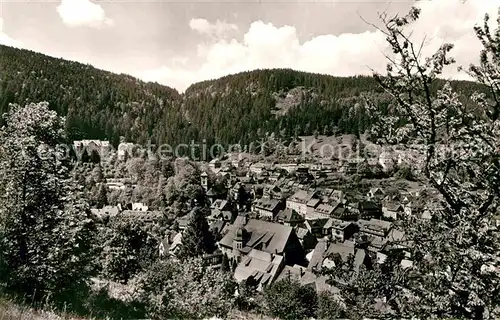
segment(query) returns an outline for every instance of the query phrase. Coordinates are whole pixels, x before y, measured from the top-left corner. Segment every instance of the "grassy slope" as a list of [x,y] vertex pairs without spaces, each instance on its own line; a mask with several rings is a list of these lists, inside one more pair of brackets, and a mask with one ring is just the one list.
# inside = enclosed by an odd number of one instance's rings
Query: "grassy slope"
[[0,299],[0,320],[65,320],[83,320],[85,319],[70,316],[68,315],[59,315],[50,311],[36,310],[26,306],[21,306],[16,304],[11,301],[4,299]]
[[[24,306],[20,306],[10,301],[4,299],[0,299],[0,320],[95,320],[90,318],[81,318],[68,315],[62,315],[49,311],[37,310]],[[233,311],[229,317],[236,320],[244,320],[248,319],[253,320],[275,320],[272,318],[262,315],[237,311]]]

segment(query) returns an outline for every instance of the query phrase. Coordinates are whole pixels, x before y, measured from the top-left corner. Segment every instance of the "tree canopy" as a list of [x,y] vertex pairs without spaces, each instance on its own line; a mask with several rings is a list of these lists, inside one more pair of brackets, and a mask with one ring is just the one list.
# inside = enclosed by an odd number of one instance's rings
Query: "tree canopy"
[[1,227],[0,250],[3,268],[2,279],[7,289],[23,294],[27,297],[36,300],[53,296],[64,298],[72,289],[76,289],[85,284],[93,270],[94,223],[87,203],[70,175],[70,166],[59,145],[65,141],[64,130],[65,120],[49,109],[47,102],[24,106],[12,105],[9,112],[5,116],[5,126],[0,129],[0,223]]
[[[205,143],[208,148],[216,142],[225,145],[239,143],[245,145],[262,140],[266,133],[274,133],[277,137],[288,137],[300,135],[349,133],[358,134],[365,131],[372,123],[372,118],[363,102],[366,97],[377,103],[380,110],[388,111],[392,98],[377,83],[373,77],[363,76],[343,78],[284,69],[262,70],[251,71],[193,84],[182,94],[171,88],[154,83],[146,83],[127,75],[119,75],[97,69],[87,65],[55,58],[30,51],[0,46],[0,114],[9,110],[9,103],[48,101],[51,108],[67,119],[65,129],[69,139],[107,139],[116,147],[121,139],[144,145],[150,140],[156,145],[169,144],[175,148],[178,144]],[[454,81],[452,87],[467,94],[479,88],[474,82]],[[192,151],[181,147],[178,152],[189,156]],[[98,161],[96,155],[87,154],[91,161]]]
[[[491,221],[498,209],[500,190],[500,179],[498,145],[500,133],[500,106],[496,97],[500,93],[494,79],[498,79],[499,72],[498,45],[500,41],[500,28],[493,32],[489,30],[486,17],[484,26],[475,28],[476,34],[483,44],[479,65],[470,67],[469,73],[488,88],[489,93],[471,93],[472,104],[463,102],[450,84],[440,82],[437,78],[445,68],[455,62],[450,56],[453,46],[444,43],[435,54],[425,59],[420,55],[417,44],[412,42],[407,27],[419,17],[419,8],[413,8],[408,15],[389,18],[383,16],[384,32],[396,58],[389,61],[386,75],[375,75],[384,90],[396,100],[394,113],[386,117],[372,104],[372,111],[378,118],[373,130],[374,136],[379,136],[381,143],[414,145],[418,146],[424,183],[438,191],[436,201],[442,205],[432,212],[432,220],[426,222],[409,215],[399,226],[405,231],[405,242],[414,262],[412,267],[402,272],[385,272],[395,276],[374,281],[391,283],[391,293],[378,292],[397,314],[403,317],[414,316],[420,318],[438,317],[481,318],[495,318],[500,295],[500,278],[498,256],[500,249],[499,232]],[[437,94],[433,95],[433,89],[438,84]]]

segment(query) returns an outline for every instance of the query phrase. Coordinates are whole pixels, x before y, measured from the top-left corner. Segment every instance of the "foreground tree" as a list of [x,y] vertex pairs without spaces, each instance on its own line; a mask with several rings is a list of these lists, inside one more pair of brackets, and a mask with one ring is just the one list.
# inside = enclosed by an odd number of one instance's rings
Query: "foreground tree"
[[155,319],[169,318],[174,312],[171,302],[172,295],[170,291],[170,287],[167,285],[176,275],[178,271],[177,264],[171,260],[159,260],[152,265],[143,273],[142,273],[129,284],[135,288],[136,287],[134,299],[144,305],[149,317]]
[[447,55],[453,46],[445,43],[433,56],[424,60],[420,55],[422,46],[415,45],[407,34],[407,26],[419,17],[420,10],[414,7],[407,16],[390,18],[382,17],[385,27],[384,31],[395,56],[388,57],[387,75],[375,75],[381,85],[394,99],[394,110],[390,116],[382,116],[375,108],[371,111],[378,116],[378,122],[371,134],[380,138],[379,142],[391,144],[413,144],[420,153],[418,159],[424,182],[438,191],[443,209],[434,211],[432,221],[423,222],[412,216],[402,223],[415,265],[395,282],[401,283],[400,290],[396,284],[389,299],[391,306],[400,316],[434,317],[495,318],[500,296],[500,275],[497,255],[500,250],[499,233],[491,222],[499,204],[500,168],[498,154],[498,139],[500,135],[500,109],[498,81],[500,74],[500,30],[491,33],[486,22],[483,28],[477,27],[476,32],[483,45],[481,64],[470,68],[470,74],[487,87],[488,94],[475,94],[466,102],[447,83],[436,91],[438,76],[442,74],[443,69],[455,61]]
[[[317,317],[320,319],[336,319],[345,318],[345,313],[341,305],[337,299],[336,296],[329,292],[325,291],[318,293],[318,304]],[[353,319],[355,318],[350,318]]]
[[191,206],[185,204],[188,203],[192,203],[196,202],[201,205],[205,201],[203,189],[200,184],[199,171],[194,163],[184,159],[176,159],[174,163],[175,171],[175,175],[168,178],[165,189],[165,193],[167,204],[174,208],[174,213],[181,215],[185,213],[185,210],[191,209]]
[[213,317],[226,317],[233,305],[236,285],[230,274],[215,269],[207,268],[201,259],[188,259],[181,264],[173,261],[160,261],[155,264],[136,281],[138,298],[145,303],[150,317],[154,319],[199,319]]
[[102,273],[108,279],[125,283],[136,274],[152,265],[157,258],[157,254],[158,240],[148,231],[144,225],[134,221],[118,221],[108,224],[101,234],[103,246],[101,254]]
[[4,116],[6,125],[0,129],[0,251],[3,268],[1,276],[6,290],[24,295],[28,298],[36,300],[50,296],[55,299],[70,299],[70,293],[80,289],[87,282],[92,271],[94,227],[89,208],[70,176],[70,164],[59,144],[64,142],[64,119],[57,116],[55,112],[49,110],[47,102],[23,107],[12,105],[9,113]]
[[282,319],[303,319],[315,317],[317,305],[317,295],[314,289],[308,286],[306,288],[296,281],[285,279],[274,283],[264,291],[264,295],[267,308],[271,316],[278,317]]
[[179,257],[184,258],[191,258],[200,256],[206,253],[212,253],[215,249],[215,241],[212,233],[209,229],[208,221],[206,220],[207,210],[203,208],[197,207],[190,212],[191,218],[183,233],[182,240],[182,245],[180,250]]

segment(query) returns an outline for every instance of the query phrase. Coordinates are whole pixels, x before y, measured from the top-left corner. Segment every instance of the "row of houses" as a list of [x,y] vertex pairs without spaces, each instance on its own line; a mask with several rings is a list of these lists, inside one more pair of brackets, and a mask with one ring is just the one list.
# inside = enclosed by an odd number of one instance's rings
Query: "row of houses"
[[[369,266],[374,263],[382,263],[387,256],[387,251],[394,249],[388,246],[395,241],[401,241],[404,245],[404,233],[392,228],[391,222],[376,219],[353,221],[346,221],[330,218],[316,231],[314,227],[314,220],[305,220],[294,226],[285,224],[278,221],[267,221],[251,218],[247,214],[237,216],[233,223],[226,225],[222,231],[223,236],[218,243],[221,254],[236,262],[234,276],[237,281],[242,281],[250,278],[256,283],[259,290],[279,279],[287,277],[293,277],[320,290],[336,291],[335,285],[331,281],[320,274],[321,269],[334,267],[336,254],[340,256],[346,262],[351,255],[354,260],[354,276],[362,264]],[[407,257],[401,264],[407,267],[411,266],[411,256]]]
[[[112,145],[108,141],[104,140],[91,140],[88,139],[84,140],[74,140],[73,145],[74,150],[77,154],[81,154],[83,151],[87,151],[90,155],[93,151],[97,152],[102,159],[106,158],[112,155],[115,151]],[[136,146],[135,144],[127,142],[121,142],[118,146],[116,153],[118,160],[122,161],[133,156],[133,151]]]
[[91,211],[95,216],[101,219],[114,219],[127,220],[140,221],[146,223],[153,223],[157,221],[162,217],[162,213],[160,211],[150,210],[149,207],[142,203],[130,203],[124,206],[120,204],[113,206],[105,206],[99,209],[95,208],[92,208]]

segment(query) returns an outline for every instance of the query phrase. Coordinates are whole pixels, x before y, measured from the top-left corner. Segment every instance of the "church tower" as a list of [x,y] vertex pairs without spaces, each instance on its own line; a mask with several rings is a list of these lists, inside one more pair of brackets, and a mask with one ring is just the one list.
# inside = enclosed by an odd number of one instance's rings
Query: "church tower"
[[241,258],[241,254],[240,250],[243,248],[244,234],[244,230],[243,226],[242,226],[237,229],[236,234],[233,240],[233,256],[237,262],[239,262]]
[[208,176],[206,172],[203,172],[201,175],[201,185],[205,191],[206,193],[208,190]]

